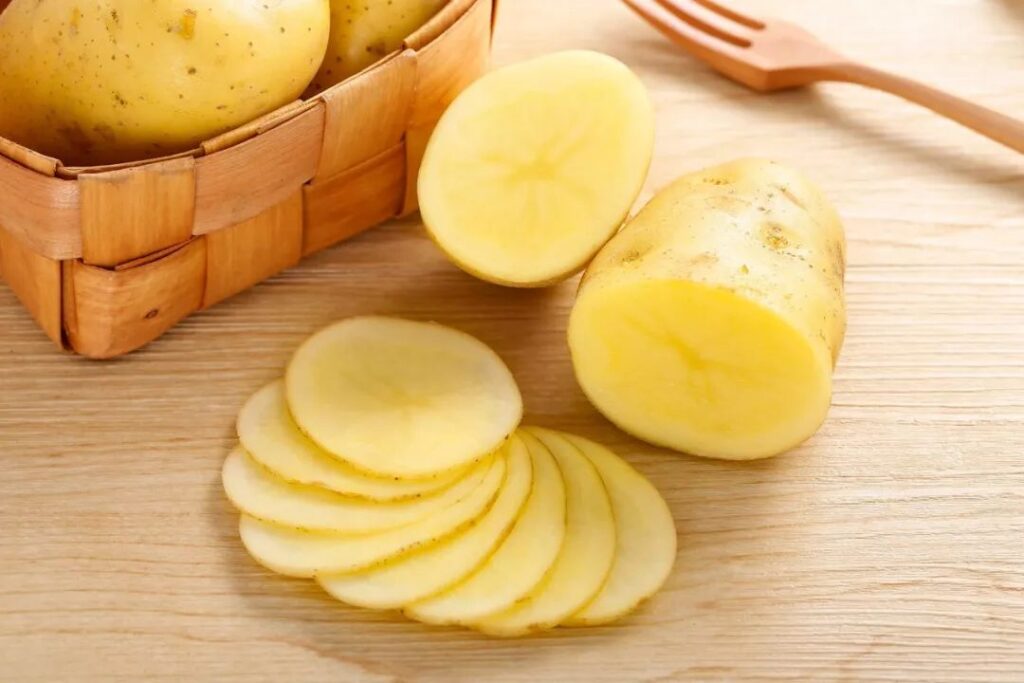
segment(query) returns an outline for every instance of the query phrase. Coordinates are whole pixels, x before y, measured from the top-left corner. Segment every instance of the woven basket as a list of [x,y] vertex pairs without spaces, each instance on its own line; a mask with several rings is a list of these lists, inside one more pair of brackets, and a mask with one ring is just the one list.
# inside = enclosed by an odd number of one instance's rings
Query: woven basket
[[311,99],[295,103],[209,141],[194,151],[147,162],[73,169],[0,137],[0,274],[49,338],[63,347],[92,358],[107,358],[130,352],[155,339],[186,316],[213,305],[298,262],[302,258],[386,220],[416,211],[416,175],[429,134],[449,102],[486,69],[496,0],[452,0],[431,21],[406,40],[405,47],[361,73]]

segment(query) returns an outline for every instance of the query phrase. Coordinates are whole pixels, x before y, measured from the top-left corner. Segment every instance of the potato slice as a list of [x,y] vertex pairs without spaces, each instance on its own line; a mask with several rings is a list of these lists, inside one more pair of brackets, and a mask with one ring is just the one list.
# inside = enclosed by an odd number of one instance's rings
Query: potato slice
[[566,489],[567,518],[566,535],[561,550],[549,574],[526,598],[507,610],[490,616],[473,624],[475,628],[491,635],[514,636],[552,628],[579,610],[600,591],[612,566],[616,548],[616,529],[610,501],[600,474],[587,457],[557,433],[545,429],[529,428],[529,432],[542,442],[555,458],[564,480]]
[[[314,487],[301,487],[285,483],[256,463],[239,447],[228,456],[222,471],[222,481],[229,500],[241,511],[261,520],[312,531],[324,531],[362,534],[376,532],[409,524],[445,509],[472,493],[486,478],[487,470],[497,466],[495,458],[487,458],[471,468],[467,475],[447,489],[433,496],[407,501],[388,503],[345,497],[331,491]],[[499,486],[495,482],[492,497]]]
[[243,514],[239,526],[241,538],[248,552],[257,562],[271,570],[284,575],[309,578],[317,575],[362,570],[423,546],[427,546],[471,526],[487,510],[506,475],[506,456],[496,458],[482,483],[467,496],[450,506],[410,524],[376,534],[348,535],[310,532],[287,528],[264,522]]
[[286,373],[286,396],[293,416],[299,427],[319,445],[357,467],[376,474],[404,478],[428,477],[465,465],[497,449],[518,424],[522,413],[521,395],[508,368],[490,348],[472,336],[440,325],[383,317],[353,317],[313,334],[295,353]]
[[514,434],[507,450],[508,473],[496,500],[491,508],[469,528],[438,543],[380,566],[362,572],[336,575],[320,575],[317,580],[329,594],[346,603],[363,607],[382,609],[398,608],[441,592],[456,584],[475,570],[505,538],[514,524],[530,492],[533,478],[530,454],[520,438]]
[[644,184],[655,140],[653,110],[643,84],[625,65],[606,55],[585,51],[570,51],[547,55],[496,70],[467,88],[445,112],[428,144],[418,182],[418,195],[424,223],[434,239],[458,266],[483,279],[512,286],[539,286],[558,281],[579,270],[619,228]]
[[676,530],[670,510],[661,495],[651,483],[622,459],[601,445],[577,436],[562,434],[565,438],[587,456],[601,474],[610,498],[616,525],[616,548],[614,562],[603,588],[591,602],[563,623],[567,625],[596,625],[611,622],[630,612],[659,589],[668,577],[676,557]]
[[292,419],[285,400],[283,381],[277,380],[257,391],[246,403],[238,416],[237,429],[242,446],[251,457],[279,477],[291,483],[320,486],[342,494],[376,500],[389,501],[415,497],[435,492],[449,485],[466,472],[462,468],[453,470],[431,479],[399,479],[370,476],[326,452],[302,434]]
[[565,488],[557,465],[551,453],[533,436],[525,432],[519,433],[530,452],[534,476],[533,488],[518,520],[508,536],[483,565],[461,583],[441,594],[407,606],[403,611],[407,616],[420,621],[437,624],[457,623],[468,624],[508,608],[525,596],[541,582],[555,561],[565,537],[566,523]]

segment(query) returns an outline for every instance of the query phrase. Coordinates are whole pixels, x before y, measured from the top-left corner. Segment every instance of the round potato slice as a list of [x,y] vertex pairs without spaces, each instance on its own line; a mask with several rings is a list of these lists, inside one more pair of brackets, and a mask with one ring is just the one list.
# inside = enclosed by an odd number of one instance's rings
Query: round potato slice
[[565,438],[590,459],[600,473],[610,498],[616,525],[616,551],[611,570],[601,591],[583,609],[564,621],[564,625],[596,625],[611,622],[630,612],[659,589],[668,577],[676,557],[676,529],[668,506],[656,488],[626,462],[603,446],[578,436],[563,434]]
[[341,321],[311,336],[295,353],[286,372],[286,397],[296,423],[314,442],[357,467],[379,475],[407,478],[428,477],[465,465],[498,448],[519,423],[523,409],[520,393],[508,368],[490,348],[472,336],[440,325],[383,317],[356,317]]
[[332,597],[352,605],[380,609],[398,608],[446,590],[473,572],[494,550],[508,534],[530,493],[533,475],[530,455],[520,438],[514,435],[507,450],[508,470],[505,481],[492,507],[469,528],[456,535],[385,564],[357,573],[318,576],[319,583]]
[[239,527],[242,542],[251,556],[262,565],[275,572],[289,576],[308,578],[320,575],[361,570],[424,546],[428,546],[471,525],[488,510],[506,473],[506,457],[500,456],[488,471],[483,482],[465,498],[436,513],[404,526],[374,534],[350,535],[320,533],[291,529],[260,521],[245,514],[241,516]]
[[484,633],[501,636],[514,636],[552,628],[576,612],[593,598],[602,587],[612,566],[616,547],[616,529],[610,501],[601,477],[593,464],[576,448],[555,432],[529,427],[529,432],[542,442],[554,456],[565,482],[567,513],[566,535],[560,552],[549,574],[528,596],[509,609],[478,621],[473,626]]
[[284,480],[296,484],[320,486],[346,495],[384,501],[416,497],[435,492],[449,485],[466,472],[460,468],[430,479],[400,479],[370,476],[328,453],[303,435],[291,417],[285,399],[283,381],[277,380],[265,386],[250,397],[238,415],[237,430],[242,446],[253,459]]
[[561,475],[553,457],[541,443],[528,433],[520,432],[520,437],[526,444],[531,456],[534,476],[533,488],[516,523],[505,540],[477,570],[462,582],[438,595],[412,604],[403,609],[406,615],[419,621],[437,624],[468,624],[510,607],[533,590],[543,579],[555,561],[564,540],[566,519],[565,490]]
[[223,485],[229,499],[239,510],[261,520],[312,531],[325,531],[349,533],[370,533],[406,525],[438,512],[466,497],[485,481],[487,471],[496,465],[495,458],[488,458],[472,467],[464,478],[436,495],[412,500],[389,503],[344,497],[334,492],[314,487],[301,487],[284,482],[256,463],[239,447],[226,459],[222,472]]

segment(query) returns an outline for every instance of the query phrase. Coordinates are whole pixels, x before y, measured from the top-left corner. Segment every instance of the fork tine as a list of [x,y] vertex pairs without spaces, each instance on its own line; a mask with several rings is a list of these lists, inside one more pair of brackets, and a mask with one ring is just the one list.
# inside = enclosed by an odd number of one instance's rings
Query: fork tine
[[766,28],[765,22],[745,14],[739,12],[722,4],[716,0],[694,0],[695,2],[720,15],[735,22],[743,25],[751,29],[760,30]]
[[656,0],[657,3],[683,21],[720,39],[740,47],[748,47],[752,44],[748,37],[750,33],[749,29],[744,25],[733,22],[714,11],[709,10],[696,0]]
[[694,26],[667,10],[659,4],[649,4],[644,0],[622,0],[626,5],[648,23],[676,44],[701,56],[712,54],[725,55],[735,58],[743,49],[730,42],[722,40],[715,36]]

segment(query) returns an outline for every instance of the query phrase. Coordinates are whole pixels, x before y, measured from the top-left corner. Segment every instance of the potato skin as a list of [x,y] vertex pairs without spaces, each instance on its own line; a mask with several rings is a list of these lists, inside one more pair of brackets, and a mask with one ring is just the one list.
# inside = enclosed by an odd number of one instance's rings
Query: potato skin
[[0,88],[8,102],[18,102],[18,107],[0,107],[0,135],[72,165],[106,164],[150,158],[189,149],[204,140],[249,121],[299,97],[323,60],[329,28],[329,0],[91,0],[14,0],[0,17]]

